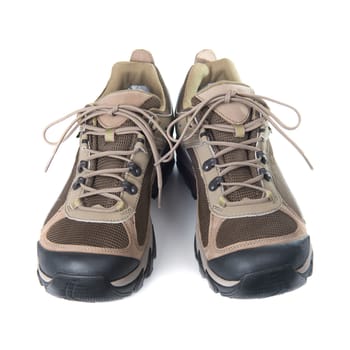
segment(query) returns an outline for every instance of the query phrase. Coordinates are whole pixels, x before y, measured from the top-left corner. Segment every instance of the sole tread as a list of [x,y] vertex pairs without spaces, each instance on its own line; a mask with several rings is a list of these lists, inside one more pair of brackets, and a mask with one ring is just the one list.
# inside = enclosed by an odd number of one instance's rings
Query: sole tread
[[140,290],[143,285],[144,279],[150,276],[153,270],[153,261],[156,256],[156,247],[154,233],[153,235],[153,247],[149,250],[149,254],[146,268],[141,270],[138,276],[128,285],[118,287],[114,286],[103,276],[75,276],[64,274],[56,274],[49,283],[42,278],[38,269],[37,273],[40,284],[45,288],[48,293],[61,298],[69,300],[89,302],[94,302],[109,301],[121,299],[130,295],[134,292]]
[[261,271],[245,275],[238,284],[228,287],[219,284],[212,278],[204,268],[199,251],[197,249],[195,241],[195,255],[199,265],[199,269],[203,277],[207,279],[211,288],[215,293],[219,293],[223,296],[231,298],[249,299],[256,298],[263,298],[285,293],[297,289],[306,283],[308,277],[312,276],[313,264],[313,256],[311,259],[310,265],[307,271],[302,274],[294,270],[291,266],[287,265],[273,269]]

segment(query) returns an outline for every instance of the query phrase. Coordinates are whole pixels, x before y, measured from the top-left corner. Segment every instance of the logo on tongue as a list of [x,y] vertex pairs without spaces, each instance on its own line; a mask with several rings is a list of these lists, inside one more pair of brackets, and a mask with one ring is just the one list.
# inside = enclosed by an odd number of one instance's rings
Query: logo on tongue
[[150,92],[150,89],[145,85],[137,85],[133,84],[129,86],[128,90],[135,90],[147,92]]

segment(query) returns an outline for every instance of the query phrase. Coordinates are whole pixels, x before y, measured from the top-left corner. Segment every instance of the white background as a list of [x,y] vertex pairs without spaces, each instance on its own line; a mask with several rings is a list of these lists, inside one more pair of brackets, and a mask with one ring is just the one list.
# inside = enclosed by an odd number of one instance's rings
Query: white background
[[[0,348],[73,349],[135,348],[150,349],[213,348],[260,349],[296,349],[315,348],[349,349],[348,329],[349,301],[349,184],[347,166],[350,153],[348,149],[349,121],[349,12],[344,1],[136,1],[32,1],[0,1],[0,16],[1,186],[1,307]],[[41,138],[42,128],[53,120],[94,100],[105,86],[113,62],[128,59],[134,48],[145,48],[152,52],[175,104],[178,92],[196,53],[203,48],[213,48],[219,57],[229,57],[235,62],[243,81],[252,86],[257,93],[281,100],[298,107],[303,116],[303,122],[299,130],[290,133],[312,160],[316,170],[312,173],[291,146],[274,132],[272,138],[281,167],[304,212],[315,251],[315,272],[304,287],[292,293],[263,300],[230,300],[213,293],[199,273],[193,252],[195,204],[176,171],[164,191],[162,210],[151,208],[159,248],[153,273],[139,293],[120,301],[96,304],[70,302],[49,296],[39,284],[36,275],[36,243],[44,219],[70,172],[77,144],[73,138],[62,147],[47,175],[43,170],[52,150]],[[287,122],[293,122],[292,115],[278,109],[279,116]]]

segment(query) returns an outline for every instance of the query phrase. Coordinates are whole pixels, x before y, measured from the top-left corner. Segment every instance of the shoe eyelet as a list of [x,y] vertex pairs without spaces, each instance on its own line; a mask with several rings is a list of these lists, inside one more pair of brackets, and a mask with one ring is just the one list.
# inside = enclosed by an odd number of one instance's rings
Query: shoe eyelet
[[220,185],[223,181],[223,177],[221,176],[217,176],[219,177],[215,177],[209,184],[208,187],[210,191],[215,191]]
[[122,186],[124,190],[125,191],[130,194],[133,195],[135,195],[138,191],[137,187],[133,184],[125,180],[125,181],[122,182]]
[[209,131],[206,130],[202,132],[199,134],[200,139],[202,137],[207,137],[210,142],[211,140],[211,135]]
[[80,162],[78,168],[78,172],[80,173],[84,171],[88,166],[88,162],[84,160],[83,160],[81,161]]
[[130,172],[133,176],[138,177],[142,174],[142,169],[134,162],[129,162],[127,166],[128,166]]
[[[266,128],[264,127],[260,127],[259,130],[260,133],[264,133],[266,130]],[[267,128],[269,133],[272,133],[272,129],[269,125]]]
[[81,184],[85,184],[86,180],[84,177],[80,177],[73,183],[72,188],[74,190],[78,190],[76,189],[80,188]]
[[256,154],[256,158],[260,160],[263,164],[266,164],[267,163],[267,159],[266,154],[262,151],[257,151]]
[[141,143],[144,144],[145,144],[145,140],[142,138],[137,138],[136,141]]
[[211,158],[207,160],[203,163],[202,168],[204,171],[208,171],[212,169],[217,163],[217,159],[215,158]]
[[262,175],[263,175],[264,179],[267,181],[271,181],[272,177],[270,173],[266,170],[268,169],[262,168],[259,169],[259,174]]

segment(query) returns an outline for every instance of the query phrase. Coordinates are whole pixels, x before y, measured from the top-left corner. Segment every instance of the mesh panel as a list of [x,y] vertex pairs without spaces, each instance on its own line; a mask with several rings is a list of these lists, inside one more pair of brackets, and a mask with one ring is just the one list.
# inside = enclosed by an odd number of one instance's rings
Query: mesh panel
[[197,191],[197,202],[200,228],[202,243],[204,247],[208,245],[208,235],[210,220],[210,213],[208,205],[208,202],[206,194],[205,185],[201,176],[197,161],[193,151],[191,149],[187,149],[188,152],[192,160],[193,167],[196,175]]
[[83,222],[71,220],[67,218],[64,218],[52,226],[47,234],[47,238],[54,243],[63,244],[82,245],[106,248],[115,248],[119,249],[126,248],[129,243],[127,232],[122,224],[111,224],[103,223]]
[[290,216],[280,211],[278,211],[273,213],[261,216],[232,219],[225,220],[221,226],[218,233],[216,242],[218,248],[223,248],[229,245],[244,241],[246,241],[264,238],[275,237],[286,235],[294,232],[298,228],[296,223]]
[[153,163],[153,159],[151,159],[146,169],[142,185],[140,196],[136,210],[136,228],[138,240],[139,245],[143,245],[145,241],[147,232],[148,222],[150,218],[150,205],[151,195],[152,181]]

